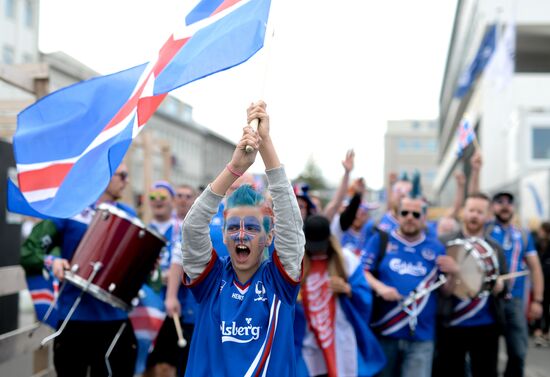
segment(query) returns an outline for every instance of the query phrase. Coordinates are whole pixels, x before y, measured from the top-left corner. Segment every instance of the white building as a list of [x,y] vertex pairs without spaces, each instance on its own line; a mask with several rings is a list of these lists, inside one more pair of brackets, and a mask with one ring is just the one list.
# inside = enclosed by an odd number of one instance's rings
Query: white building
[[[481,177],[481,189],[489,193],[504,189],[510,190],[518,195],[520,203],[529,199],[519,195],[522,181],[537,170],[550,168],[550,2],[534,0],[501,1],[493,0],[479,1],[465,0],[458,2],[456,15],[440,97],[440,164],[435,181],[434,188],[442,205],[451,204],[455,189],[452,173],[455,169],[463,169],[468,176],[469,170],[468,156],[472,153],[472,147],[467,150],[464,159],[458,159],[456,154],[457,142],[456,132],[458,124],[466,113],[472,120],[482,149],[484,164]],[[497,43],[502,40],[507,28],[515,24],[516,30],[515,70],[508,81],[501,75],[495,75],[491,64],[483,71],[463,98],[455,97],[459,76],[470,64],[477,52],[484,35],[493,23],[497,25]],[[541,198],[548,203],[550,198]]]
[[438,149],[437,138],[437,122],[428,120],[404,120],[400,121],[389,121],[385,137],[385,148],[384,171],[385,187],[389,187],[389,173],[395,173],[399,175],[405,171],[410,179],[416,170],[420,173],[423,193],[430,201],[433,200],[433,182],[435,178],[437,166]]
[[38,51],[38,38],[39,0],[0,0],[0,40],[1,56],[0,63],[7,64],[33,63],[37,61],[39,56]]

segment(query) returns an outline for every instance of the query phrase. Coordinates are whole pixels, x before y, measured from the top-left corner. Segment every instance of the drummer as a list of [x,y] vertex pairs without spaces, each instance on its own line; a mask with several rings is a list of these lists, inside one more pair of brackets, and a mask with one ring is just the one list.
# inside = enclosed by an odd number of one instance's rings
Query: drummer
[[[429,292],[429,288],[438,282],[443,283],[441,273],[447,274],[447,282],[443,284],[443,289],[450,292],[458,267],[452,258],[445,255],[444,246],[435,238],[427,237],[424,231],[427,211],[426,204],[420,196],[402,198],[396,209],[398,226],[388,234],[383,231],[377,232],[369,241],[363,252],[363,261],[367,280],[378,297],[375,301],[372,326],[378,336],[387,359],[386,367],[378,376],[417,376],[430,377],[434,347],[437,294]],[[415,300],[416,304],[403,307],[402,302],[413,292],[423,292],[427,293]],[[413,196],[419,190],[413,190]]]
[[[441,308],[450,308],[446,311],[442,310],[443,317],[439,330],[437,351],[434,366],[434,376],[465,376],[466,360],[466,355],[469,354],[472,377],[497,377],[498,345],[499,332],[502,322],[501,299],[498,295],[504,290],[504,284],[498,278],[492,292],[483,292],[476,298],[469,300],[461,300],[452,295],[448,300],[440,300]],[[489,218],[490,198],[482,193],[472,193],[466,199],[463,214],[463,223],[460,231],[447,235],[443,242],[459,239],[480,238],[489,244],[497,254],[499,275],[506,272],[506,263],[502,249],[494,240],[486,237],[484,227]]]
[[[123,331],[109,357],[109,365],[114,376],[133,376],[136,357],[136,340],[133,329],[126,312],[101,301],[88,294],[84,294],[80,303],[61,335],[55,338],[54,347],[54,364],[58,377],[86,377],[89,367],[91,375],[108,375],[105,359],[106,353],[122,324],[127,323]],[[135,212],[127,205],[117,202],[129,181],[127,169],[123,162],[118,168],[112,177],[108,186],[97,202],[72,218],[44,220],[36,225],[22,246],[21,263],[27,271],[49,269],[61,281],[64,276],[64,271],[70,268],[69,262],[93,217],[96,205],[105,202],[112,204],[135,217]],[[70,309],[82,291],[71,284],[66,284],[58,300],[59,319],[66,319]],[[60,253],[52,253],[53,250],[60,250]]]

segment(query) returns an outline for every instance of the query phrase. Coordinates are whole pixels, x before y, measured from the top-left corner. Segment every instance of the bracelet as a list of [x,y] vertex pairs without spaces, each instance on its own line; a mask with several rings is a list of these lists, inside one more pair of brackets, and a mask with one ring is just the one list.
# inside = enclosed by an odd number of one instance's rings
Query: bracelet
[[237,177],[240,177],[244,174],[242,173],[237,171],[228,163],[226,166],[227,170],[232,174]]
[[537,303],[541,305],[543,304],[543,300],[532,300],[533,303]]

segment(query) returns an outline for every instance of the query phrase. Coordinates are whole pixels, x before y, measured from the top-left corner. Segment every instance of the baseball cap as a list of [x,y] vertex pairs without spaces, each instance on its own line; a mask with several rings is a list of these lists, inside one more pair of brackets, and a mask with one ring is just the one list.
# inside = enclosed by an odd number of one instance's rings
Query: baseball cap
[[330,224],[327,218],[323,216],[319,215],[311,215],[305,220],[304,227],[304,233],[306,241],[305,248],[309,251],[322,251],[327,250],[329,245],[330,231]]
[[492,201],[494,202],[501,198],[502,197],[506,197],[508,198],[510,203],[513,203],[514,201],[514,195],[511,193],[507,191],[500,191],[502,192],[498,192],[493,196]]

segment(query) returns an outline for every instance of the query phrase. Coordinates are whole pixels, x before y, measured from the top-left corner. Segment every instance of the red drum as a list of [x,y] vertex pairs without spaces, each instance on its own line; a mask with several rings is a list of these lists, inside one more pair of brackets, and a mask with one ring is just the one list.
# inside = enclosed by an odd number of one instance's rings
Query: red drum
[[476,297],[482,293],[491,291],[495,284],[498,276],[499,266],[498,259],[494,250],[486,241],[478,238],[471,238],[469,239],[459,239],[453,240],[447,243],[447,254],[455,259],[459,267],[459,274],[453,294],[459,298],[464,300]]
[[[125,212],[110,204],[100,204],[94,217],[71,260],[71,270],[65,273],[65,278],[71,283],[100,300],[127,311],[132,308],[132,301],[137,297],[139,290],[153,269],[161,250],[166,244],[165,238],[153,230],[148,228],[138,219],[132,217]],[[93,272],[93,265],[98,262],[100,267],[88,287],[88,280]]]

